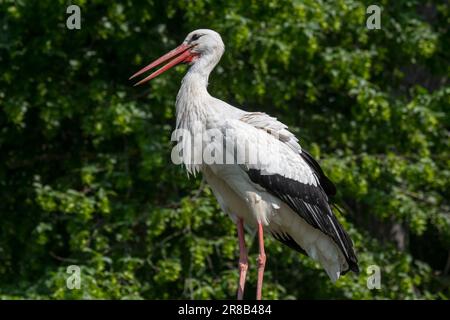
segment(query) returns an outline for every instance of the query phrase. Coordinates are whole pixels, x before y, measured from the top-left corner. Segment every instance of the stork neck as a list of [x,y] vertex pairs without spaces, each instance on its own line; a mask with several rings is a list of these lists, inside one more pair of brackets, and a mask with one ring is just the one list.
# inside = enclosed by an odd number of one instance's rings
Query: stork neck
[[209,76],[212,71],[219,62],[223,52],[223,50],[216,50],[210,52],[204,53],[192,64],[187,73],[183,79],[182,84],[182,89],[184,87],[192,89],[196,92],[203,93],[204,95],[208,95],[207,90]]
[[209,75],[219,61],[223,51],[218,51],[204,54],[195,62],[191,66],[182,81],[181,87],[178,93],[176,102],[177,120],[177,128],[189,128],[195,121],[204,124],[210,109],[208,107],[211,97],[207,90]]
[[[184,77],[181,84],[180,91],[185,91],[189,95],[195,95],[195,98],[200,98],[201,96],[205,96],[209,95],[207,91],[209,73],[206,74],[191,68]],[[194,98],[193,96],[189,98]]]
[[203,74],[190,70],[183,79],[180,89],[177,96],[176,105],[177,128],[190,129],[195,123],[200,124],[204,123],[207,116],[208,99],[211,97],[207,91],[208,75]]

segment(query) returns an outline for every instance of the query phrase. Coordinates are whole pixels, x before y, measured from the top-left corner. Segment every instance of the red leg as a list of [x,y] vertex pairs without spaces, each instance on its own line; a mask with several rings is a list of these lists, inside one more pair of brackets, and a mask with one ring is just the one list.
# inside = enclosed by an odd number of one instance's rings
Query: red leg
[[264,248],[263,227],[261,223],[258,223],[258,234],[259,250],[259,254],[257,262],[258,262],[258,269],[257,288],[256,300],[261,300],[262,298],[262,292],[263,278],[265,265],[266,261],[266,257]]
[[243,220],[242,218],[238,218],[237,226],[239,243],[240,258],[239,259],[239,271],[240,269],[239,284],[237,298],[238,300],[242,300],[243,298],[245,284],[247,271],[248,267],[248,259],[247,252],[245,244],[244,231]]

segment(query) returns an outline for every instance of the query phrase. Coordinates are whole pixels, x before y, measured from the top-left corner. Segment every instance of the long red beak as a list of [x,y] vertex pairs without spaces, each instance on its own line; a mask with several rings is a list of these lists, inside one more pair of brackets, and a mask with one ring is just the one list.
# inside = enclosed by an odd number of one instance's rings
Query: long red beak
[[154,78],[168,70],[173,67],[183,62],[190,62],[195,55],[195,53],[190,52],[191,45],[183,44],[179,46],[151,63],[145,67],[140,70],[129,78],[130,80],[155,67],[156,67],[166,61],[173,59],[168,63],[145,78],[133,85],[136,86],[142,84]]

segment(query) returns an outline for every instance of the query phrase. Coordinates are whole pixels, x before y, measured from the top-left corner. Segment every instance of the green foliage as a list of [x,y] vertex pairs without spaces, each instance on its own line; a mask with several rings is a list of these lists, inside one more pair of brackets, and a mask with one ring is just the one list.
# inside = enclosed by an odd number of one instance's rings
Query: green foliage
[[[366,30],[366,8],[371,1],[344,0],[154,1],[76,1],[82,12],[82,30],[68,30],[65,26],[67,1],[0,1],[0,298],[128,298],[132,299],[171,298],[218,299],[234,297],[237,287],[237,241],[234,223],[220,211],[209,189],[201,184],[200,178],[187,178],[183,170],[170,162],[175,95],[185,68],[181,67],[154,80],[149,88],[133,88],[126,79],[141,66],[179,44],[187,33],[199,27],[218,30],[226,45],[226,53],[210,80],[211,94],[250,111],[262,110],[276,116],[301,138],[302,146],[312,151],[339,189],[337,202],[346,210],[340,217],[355,242],[362,270],[361,276],[349,274],[333,285],[316,263],[267,238],[268,261],[264,294],[266,298],[449,299],[449,270],[445,268],[450,246],[450,180],[449,129],[450,87],[448,83],[450,55],[449,6],[439,1],[382,0],[382,30]],[[80,265],[83,283],[80,290],[66,289],[67,265]],[[377,264],[382,272],[381,290],[367,290],[367,266]],[[256,249],[251,233],[246,235],[251,252],[248,297],[254,297]]]

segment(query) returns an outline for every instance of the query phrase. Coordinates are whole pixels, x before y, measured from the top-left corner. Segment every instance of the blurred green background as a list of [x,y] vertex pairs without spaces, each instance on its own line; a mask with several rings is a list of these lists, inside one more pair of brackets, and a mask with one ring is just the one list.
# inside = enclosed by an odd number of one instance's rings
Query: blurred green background
[[[175,122],[174,105],[176,94],[186,67],[179,67],[145,86],[133,88],[127,78],[144,65],[181,43],[188,32],[198,28],[212,28],[221,34],[226,46],[224,57],[210,78],[210,94],[249,111],[265,111],[285,122],[338,186],[337,201],[344,210],[340,218],[354,240],[362,271],[359,277],[350,273],[333,285],[318,264],[268,238],[264,297],[280,299],[448,299],[450,295],[450,175],[449,166],[450,60],[449,1],[383,0],[377,2],[349,0],[148,1],[24,1],[0,0],[0,298],[73,298],[200,299],[234,298],[237,287],[237,235],[232,221],[220,211],[208,187],[203,185],[200,177],[188,179],[183,169],[170,163],[171,135]],[[366,29],[366,7],[372,3],[382,6],[381,30]],[[256,247],[253,235],[246,234],[251,254],[247,298],[254,298]],[[81,6],[81,30],[66,29],[66,7],[72,3]],[[83,277],[80,291],[66,288],[68,265],[80,265]],[[373,263],[381,268],[381,290],[368,290],[366,268]]]

